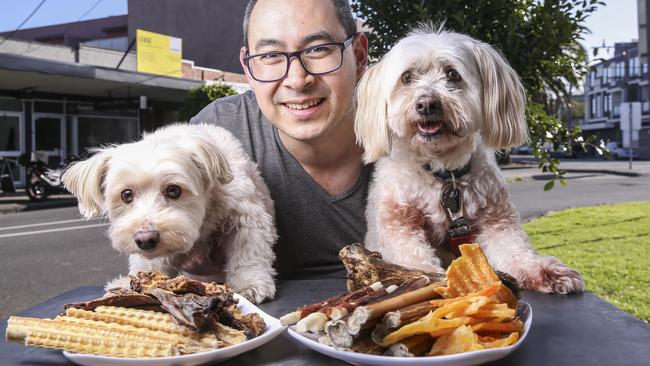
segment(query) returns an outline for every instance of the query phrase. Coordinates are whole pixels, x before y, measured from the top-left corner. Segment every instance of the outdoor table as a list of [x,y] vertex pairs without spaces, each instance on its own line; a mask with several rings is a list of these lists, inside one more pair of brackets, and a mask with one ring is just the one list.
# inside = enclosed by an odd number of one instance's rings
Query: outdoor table
[[[522,298],[531,304],[533,312],[533,321],[530,332],[522,345],[507,357],[489,365],[650,365],[650,326],[638,319],[588,292],[580,295],[563,296],[524,292]],[[265,345],[224,362],[219,365],[340,365],[346,364],[304,347],[285,332]],[[345,291],[345,279],[325,279],[321,280],[305,280],[279,281],[276,300],[260,305],[261,309],[273,316],[279,317],[307,303],[313,303]],[[62,355],[61,351],[28,347],[13,342],[9,343],[3,340],[0,344],[0,364],[4,366],[23,365],[73,365]],[[85,301],[102,296],[103,292],[101,287],[80,287],[55,297],[18,315],[36,317],[52,317],[61,312],[64,304]],[[3,320],[0,329],[4,335],[7,321]]]

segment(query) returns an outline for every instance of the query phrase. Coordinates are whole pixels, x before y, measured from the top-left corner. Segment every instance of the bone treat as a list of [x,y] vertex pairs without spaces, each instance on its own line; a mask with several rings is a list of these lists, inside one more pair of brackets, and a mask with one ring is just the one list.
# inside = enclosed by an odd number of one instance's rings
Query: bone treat
[[364,248],[362,243],[356,243],[345,247],[339,252],[339,257],[346,268],[348,277],[347,285],[349,292],[375,282],[380,281],[387,287],[394,284],[398,285],[409,279],[416,277],[427,277],[431,282],[435,282],[445,279],[445,273],[433,273],[425,272],[401,266],[384,261],[379,253],[370,251]]

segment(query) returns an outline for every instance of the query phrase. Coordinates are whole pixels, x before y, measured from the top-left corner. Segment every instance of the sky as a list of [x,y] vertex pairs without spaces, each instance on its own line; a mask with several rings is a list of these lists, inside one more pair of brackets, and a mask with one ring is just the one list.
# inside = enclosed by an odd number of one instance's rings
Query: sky
[[[604,0],[607,5],[600,8],[588,18],[586,25],[592,33],[585,36],[584,46],[588,48],[591,55],[591,48],[601,46],[604,40],[606,45],[612,45],[617,42],[625,42],[638,39],[637,0]],[[83,16],[83,20],[99,18],[114,15],[122,15],[127,13],[127,0],[46,0],[34,15],[21,29],[56,24],[79,21]],[[20,25],[39,4],[43,0],[0,0],[0,32],[11,31]],[[603,53],[598,55],[603,58]]]

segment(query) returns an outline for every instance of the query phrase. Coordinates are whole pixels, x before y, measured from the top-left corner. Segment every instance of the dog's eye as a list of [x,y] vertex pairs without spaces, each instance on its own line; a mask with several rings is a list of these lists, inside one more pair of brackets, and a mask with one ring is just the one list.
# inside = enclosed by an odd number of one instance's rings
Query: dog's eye
[[452,81],[453,82],[458,82],[462,80],[462,78],[458,71],[456,69],[450,68],[446,73],[448,80]]
[[175,185],[169,185],[166,189],[165,193],[168,198],[174,199],[178,198],[181,194],[181,189],[179,186]]
[[403,84],[407,85],[411,83],[413,79],[413,73],[409,71],[405,71],[401,76],[401,80]]
[[133,201],[134,197],[132,190],[128,189],[121,191],[121,198],[123,202],[127,204]]

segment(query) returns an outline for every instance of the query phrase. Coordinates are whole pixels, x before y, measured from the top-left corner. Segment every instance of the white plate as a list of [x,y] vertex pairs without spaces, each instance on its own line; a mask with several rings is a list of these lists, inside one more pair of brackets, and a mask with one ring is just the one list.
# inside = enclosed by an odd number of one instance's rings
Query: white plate
[[332,347],[321,344],[306,337],[301,335],[290,328],[288,330],[290,335],[299,342],[311,349],[334,358],[356,365],[408,366],[443,366],[467,366],[480,364],[496,360],[504,357],[512,352],[522,344],[527,335],[531,325],[532,319],[532,310],[530,304],[520,300],[519,304],[518,313],[524,324],[522,335],[515,344],[507,347],[469,352],[451,355],[420,357],[399,357],[372,355],[338,350]]
[[66,352],[64,350],[63,355],[76,364],[86,366],[189,366],[203,364],[209,362],[215,363],[231,358],[240,354],[258,347],[268,342],[283,332],[286,327],[281,325],[279,320],[267,314],[246,299],[236,294],[235,297],[239,301],[238,305],[244,314],[255,312],[261,315],[267,325],[265,332],[254,338],[233,346],[200,353],[179,356],[151,358],[125,358],[90,355]]

